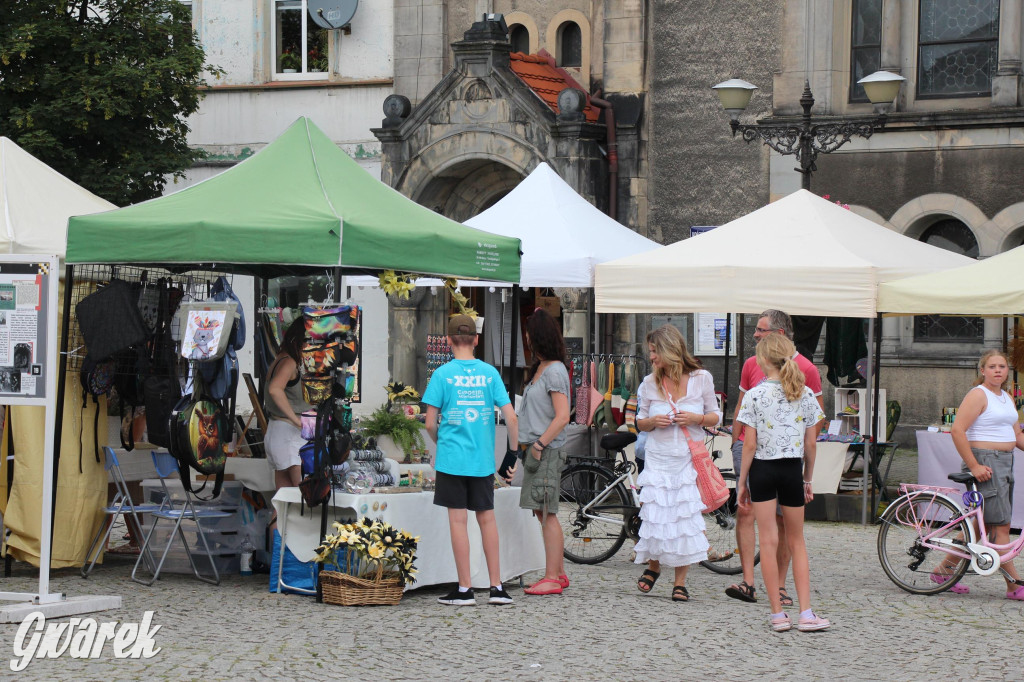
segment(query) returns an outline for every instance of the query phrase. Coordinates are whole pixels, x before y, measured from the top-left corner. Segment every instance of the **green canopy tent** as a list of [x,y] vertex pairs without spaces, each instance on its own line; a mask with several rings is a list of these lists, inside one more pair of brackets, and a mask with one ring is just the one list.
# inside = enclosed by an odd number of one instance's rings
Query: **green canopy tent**
[[218,268],[266,277],[310,268],[341,268],[350,272],[388,269],[456,277],[518,282],[520,274],[520,240],[468,228],[421,206],[372,177],[308,119],[302,116],[274,141],[252,157],[225,172],[180,192],[112,211],[69,218],[66,263],[194,265],[215,263]]

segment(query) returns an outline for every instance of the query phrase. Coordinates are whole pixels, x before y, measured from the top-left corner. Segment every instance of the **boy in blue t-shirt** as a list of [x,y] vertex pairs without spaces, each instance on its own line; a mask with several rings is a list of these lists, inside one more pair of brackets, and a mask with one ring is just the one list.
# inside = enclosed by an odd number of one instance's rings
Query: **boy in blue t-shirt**
[[478,340],[475,322],[470,316],[459,314],[448,322],[448,340],[455,358],[434,372],[422,399],[427,406],[426,429],[437,444],[434,504],[448,508],[450,532],[459,585],[437,601],[451,605],[476,605],[471,587],[468,528],[468,510],[474,511],[480,530],[491,584],[489,604],[511,604],[512,599],[502,587],[499,558],[499,539],[494,513],[494,495],[493,478],[496,469],[494,458],[495,425],[493,417],[495,405],[500,408],[506,422],[511,448],[517,449],[517,418],[499,374],[494,367],[473,357]]

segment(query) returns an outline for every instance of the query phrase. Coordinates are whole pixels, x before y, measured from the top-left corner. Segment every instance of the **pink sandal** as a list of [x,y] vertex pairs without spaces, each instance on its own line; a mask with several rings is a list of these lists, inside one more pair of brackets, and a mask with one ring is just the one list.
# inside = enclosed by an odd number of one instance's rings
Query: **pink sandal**
[[[958,582],[949,589],[954,593],[959,594],[968,594],[970,590],[968,586],[967,586],[962,583]],[[950,580],[951,576],[938,574],[933,572],[930,576],[931,581],[937,584],[943,584]],[[1024,601],[1024,594],[1020,598]]]
[[1017,585],[1016,589],[1006,592],[1006,598],[1012,600],[1024,601],[1024,586]]
[[558,581],[561,585],[563,589],[570,587],[570,580],[566,574],[563,574],[558,577]]
[[543,578],[532,585],[524,589],[524,593],[532,595],[544,595],[561,594],[563,590],[562,585],[558,579]]

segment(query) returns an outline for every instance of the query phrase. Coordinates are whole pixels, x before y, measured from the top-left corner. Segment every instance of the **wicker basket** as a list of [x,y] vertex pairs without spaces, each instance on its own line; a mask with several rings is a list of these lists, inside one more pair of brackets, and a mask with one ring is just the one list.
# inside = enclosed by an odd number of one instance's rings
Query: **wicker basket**
[[324,603],[346,606],[377,605],[397,605],[401,600],[404,590],[404,583],[398,575],[379,572],[374,579],[366,579],[335,571],[321,571],[319,577]]

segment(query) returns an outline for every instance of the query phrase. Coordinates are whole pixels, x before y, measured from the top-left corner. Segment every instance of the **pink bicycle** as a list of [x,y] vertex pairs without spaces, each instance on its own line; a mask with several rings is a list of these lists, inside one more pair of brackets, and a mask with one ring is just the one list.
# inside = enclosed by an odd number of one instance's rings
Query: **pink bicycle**
[[897,586],[912,594],[937,594],[951,588],[970,569],[980,575],[991,575],[1001,570],[1001,565],[1014,559],[1024,548],[1024,534],[1012,543],[1003,545],[991,543],[988,538],[982,513],[984,500],[976,488],[976,481],[970,473],[949,474],[949,480],[966,485],[967,493],[950,487],[904,484],[900,486],[901,495],[886,510],[880,520],[877,549],[881,565],[885,573]]

